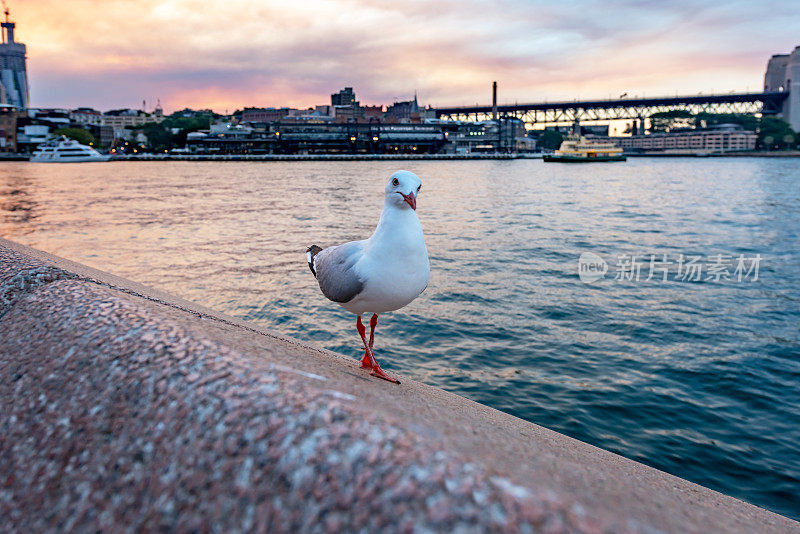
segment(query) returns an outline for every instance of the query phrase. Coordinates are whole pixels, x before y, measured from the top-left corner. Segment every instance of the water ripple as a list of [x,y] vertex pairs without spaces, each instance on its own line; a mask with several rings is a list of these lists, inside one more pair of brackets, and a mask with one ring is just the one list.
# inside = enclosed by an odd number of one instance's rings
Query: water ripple
[[[432,280],[425,294],[406,309],[380,317],[375,350],[383,366],[792,517],[800,519],[800,200],[795,159],[663,159],[591,167],[546,165],[540,161],[406,162],[426,183],[418,204],[432,263]],[[360,346],[352,316],[322,298],[303,260],[308,244],[328,245],[367,236],[377,220],[385,178],[397,168],[398,162],[170,162],[111,162],[86,165],[5,163],[0,168],[0,235],[179,295],[280,332],[356,357]],[[765,258],[759,283],[604,281],[585,286],[576,275],[576,259],[587,250],[602,255],[614,269],[619,254],[760,254]]]

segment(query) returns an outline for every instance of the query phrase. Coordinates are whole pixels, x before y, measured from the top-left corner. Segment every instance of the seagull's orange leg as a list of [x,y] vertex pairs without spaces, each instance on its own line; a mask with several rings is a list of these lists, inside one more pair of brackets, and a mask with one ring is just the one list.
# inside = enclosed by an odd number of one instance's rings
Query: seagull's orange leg
[[[366,342],[366,335],[365,328],[361,320],[360,314],[357,319],[357,328],[361,337],[364,342],[364,355],[360,362],[361,367],[371,369],[372,367],[372,359],[370,355],[372,345]],[[373,334],[371,332],[371,338],[373,338]]]
[[399,384],[399,380],[384,372],[375,359],[372,350],[374,339],[374,331],[377,324],[377,314],[374,314],[370,321],[371,330],[368,344],[366,337],[366,330],[361,320],[360,314],[357,319],[357,328],[365,347],[365,354],[361,361],[361,367],[371,369],[371,374],[382,379]]
[[[370,355],[367,347],[372,349],[374,345],[374,336],[375,328],[377,324],[377,314],[373,314],[373,315],[370,321],[370,330],[369,343],[364,345],[365,354],[360,362],[362,368],[372,368],[375,364],[374,356],[370,360]],[[359,328],[359,333],[363,327],[364,328],[362,324]],[[358,320],[360,324],[360,316]]]
[[374,337],[375,329],[377,324],[378,318],[378,314],[373,314],[373,315],[370,321],[370,328],[369,347],[373,349]]

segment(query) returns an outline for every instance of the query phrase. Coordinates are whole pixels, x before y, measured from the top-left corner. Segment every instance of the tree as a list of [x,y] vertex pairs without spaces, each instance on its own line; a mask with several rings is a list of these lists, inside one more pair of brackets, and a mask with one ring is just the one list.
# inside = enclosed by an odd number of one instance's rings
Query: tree
[[650,130],[653,132],[668,132],[677,128],[690,128],[695,126],[695,117],[689,110],[673,110],[669,111],[655,113],[650,116]]
[[135,129],[144,133],[148,140],[148,148],[153,151],[160,152],[176,147],[185,146],[187,134],[194,131],[208,129],[212,121],[220,116],[209,111],[202,111],[196,112],[188,109],[172,114],[159,123],[153,122],[147,123]]
[[161,124],[168,129],[175,128],[190,131],[188,132],[204,129],[208,129],[213,118],[210,114],[204,114],[199,116],[187,117],[177,114],[173,114],[165,119]]
[[554,150],[559,148],[563,140],[563,136],[560,132],[553,130],[545,130],[538,135],[538,146],[542,149]]
[[54,134],[58,136],[65,136],[78,142],[84,145],[94,146],[98,146],[98,142],[94,136],[89,131],[79,128],[61,128],[54,131]]
[[173,136],[170,130],[161,123],[145,123],[140,129],[144,133],[147,138],[149,147],[153,150],[159,152],[170,149],[174,146],[173,141]]
[[759,119],[753,115],[749,114],[721,113],[716,113],[700,112],[695,115],[695,127],[700,128],[705,128],[715,126],[722,124],[737,124],[746,130],[757,131],[759,126]]
[[798,135],[792,130],[790,125],[782,119],[772,116],[764,116],[759,120],[758,137],[758,143],[759,147],[767,150],[773,150],[790,149],[798,142]]

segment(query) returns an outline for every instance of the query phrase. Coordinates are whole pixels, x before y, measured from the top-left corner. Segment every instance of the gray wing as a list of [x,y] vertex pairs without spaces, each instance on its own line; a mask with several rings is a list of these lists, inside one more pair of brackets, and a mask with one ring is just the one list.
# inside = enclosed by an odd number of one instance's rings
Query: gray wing
[[354,266],[362,256],[363,250],[363,242],[356,241],[324,249],[314,256],[314,268],[320,288],[327,298],[338,303],[346,303],[356,297],[363,290],[363,283],[356,274]]

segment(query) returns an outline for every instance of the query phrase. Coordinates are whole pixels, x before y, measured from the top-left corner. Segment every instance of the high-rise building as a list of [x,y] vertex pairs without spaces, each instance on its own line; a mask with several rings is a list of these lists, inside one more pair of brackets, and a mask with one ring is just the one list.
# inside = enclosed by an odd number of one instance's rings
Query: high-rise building
[[9,20],[9,10],[5,9],[5,22],[0,23],[2,27],[2,44],[0,44],[0,82],[4,88],[5,98],[2,103],[9,104],[21,108],[27,108],[29,104],[29,90],[26,69],[26,46],[22,43],[15,42],[14,35],[15,23]]
[[772,92],[777,91],[789,92],[789,97],[784,101],[781,113],[782,118],[788,122],[795,131],[800,131],[800,45],[789,54],[774,55],[769,61],[765,75],[764,90]]
[[331,104],[334,106],[348,106],[359,107],[359,102],[355,100],[355,94],[352,87],[346,87],[337,93],[331,94]]

